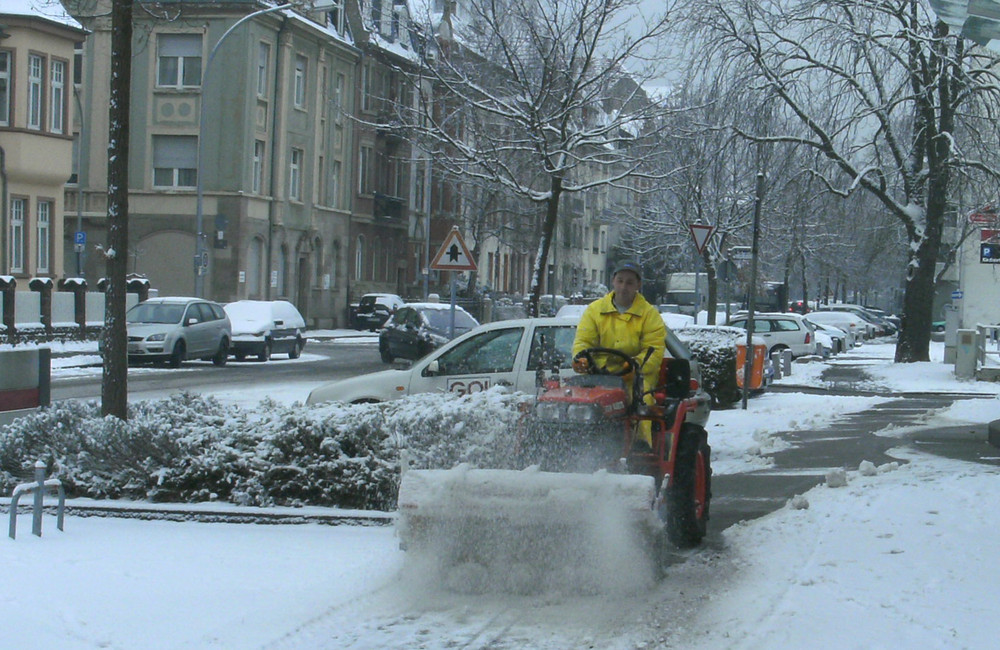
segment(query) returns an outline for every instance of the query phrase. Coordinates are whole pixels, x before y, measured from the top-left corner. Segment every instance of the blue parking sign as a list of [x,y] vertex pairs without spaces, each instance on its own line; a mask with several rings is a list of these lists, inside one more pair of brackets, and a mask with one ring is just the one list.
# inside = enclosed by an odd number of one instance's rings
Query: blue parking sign
[[81,245],[86,245],[86,231],[76,231],[74,234],[74,244]]

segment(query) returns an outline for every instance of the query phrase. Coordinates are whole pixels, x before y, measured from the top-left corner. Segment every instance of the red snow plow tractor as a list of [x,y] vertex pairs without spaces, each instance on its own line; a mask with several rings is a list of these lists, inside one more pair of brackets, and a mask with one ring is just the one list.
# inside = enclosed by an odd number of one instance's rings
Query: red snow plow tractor
[[[400,487],[398,530],[403,548],[428,550],[450,564],[504,558],[530,562],[572,553],[615,553],[624,540],[663,568],[673,549],[699,545],[706,531],[711,493],[710,451],[705,430],[687,417],[700,407],[688,359],[664,357],[657,385],[644,391],[639,361],[614,349],[589,348],[575,356],[588,359],[590,373],[561,377],[557,371],[543,381],[536,401],[526,405],[518,430],[517,463],[523,470],[470,469],[464,466],[450,470],[411,470],[404,473]],[[635,444],[636,431],[642,421],[650,424],[652,445]],[[621,361],[622,370],[613,373],[597,362],[612,357]],[[635,376],[628,396],[626,375]],[[652,394],[654,404],[644,404],[643,395]]]

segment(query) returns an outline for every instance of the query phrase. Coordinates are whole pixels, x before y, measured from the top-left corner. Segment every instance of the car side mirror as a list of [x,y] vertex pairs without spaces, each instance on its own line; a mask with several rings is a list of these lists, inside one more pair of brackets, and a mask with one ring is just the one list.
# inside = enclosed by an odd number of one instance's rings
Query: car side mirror
[[275,320],[274,321],[274,325],[277,327],[279,327],[283,325],[285,321],[277,319]]
[[186,320],[185,325],[185,326],[189,326],[198,323],[197,318],[193,317],[191,317]]
[[426,368],[426,372],[430,375],[434,375],[438,374],[440,369],[438,360],[434,359],[428,364]]

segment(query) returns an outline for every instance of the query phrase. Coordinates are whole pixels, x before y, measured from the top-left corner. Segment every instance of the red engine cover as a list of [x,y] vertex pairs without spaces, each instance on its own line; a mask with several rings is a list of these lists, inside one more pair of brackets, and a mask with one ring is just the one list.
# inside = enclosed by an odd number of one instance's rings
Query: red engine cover
[[546,390],[538,399],[539,402],[557,402],[577,404],[597,404],[602,408],[605,416],[609,418],[624,416],[626,411],[627,395],[624,388],[565,386]]

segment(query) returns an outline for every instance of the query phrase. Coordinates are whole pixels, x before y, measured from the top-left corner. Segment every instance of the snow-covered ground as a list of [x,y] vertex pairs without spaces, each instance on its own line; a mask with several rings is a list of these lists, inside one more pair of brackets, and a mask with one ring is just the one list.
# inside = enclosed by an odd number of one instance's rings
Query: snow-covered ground
[[[901,449],[897,455],[908,463],[849,472],[846,488],[816,487],[777,512],[724,530],[721,548],[701,548],[671,568],[663,582],[594,595],[556,592],[522,596],[452,594],[405,561],[390,527],[223,524],[67,517],[64,533],[56,530],[54,518],[45,517],[43,538],[30,535],[30,516],[21,515],[17,540],[0,542],[0,610],[5,611],[1,646],[31,648],[557,648],[580,647],[609,648],[993,648],[1000,633],[1000,621],[991,613],[1000,595],[1000,569],[994,567],[1000,544],[992,518],[1000,509],[996,467],[949,460]],[[999,386],[955,380],[937,343],[931,349],[938,362],[893,367],[891,344],[868,344],[831,362],[863,364],[883,397],[843,397],[774,392],[750,400],[748,409],[713,412],[709,425],[715,472],[721,475],[766,466],[768,454],[783,445],[776,432],[813,429],[906,391],[980,393],[982,397],[928,416],[927,426],[986,422],[1000,418]],[[822,364],[796,365],[784,384],[818,385]],[[282,401],[304,400],[309,385],[261,387],[260,392]],[[242,393],[221,398],[245,401],[254,397]]]

